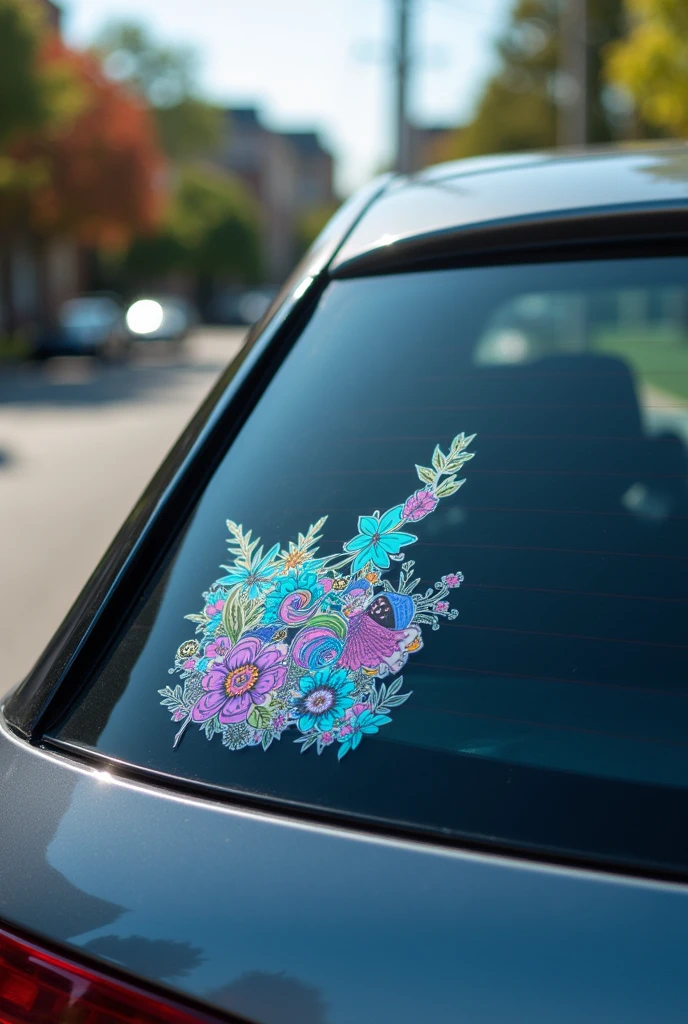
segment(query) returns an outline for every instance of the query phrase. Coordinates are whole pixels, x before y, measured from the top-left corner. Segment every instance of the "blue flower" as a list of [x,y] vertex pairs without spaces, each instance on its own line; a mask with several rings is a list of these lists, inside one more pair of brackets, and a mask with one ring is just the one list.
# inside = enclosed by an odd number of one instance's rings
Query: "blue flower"
[[340,745],[338,756],[339,761],[350,751],[357,748],[361,741],[363,735],[375,735],[381,726],[389,723],[393,720],[388,715],[376,714],[367,708],[357,716],[348,721],[342,732],[344,732],[344,739],[339,739]]
[[274,583],[274,590],[268,594],[265,603],[265,610],[263,621],[269,623],[277,621],[279,617],[279,608],[284,598],[298,590],[306,590],[312,593],[314,599],[322,595],[323,589],[319,582],[316,573],[311,568],[312,563],[306,563],[299,569],[290,571],[286,577],[279,577]]
[[359,534],[343,546],[345,551],[357,553],[352,566],[352,573],[363,569],[368,562],[372,562],[376,567],[384,569],[390,566],[390,554],[397,555],[402,547],[416,541],[417,537],[409,533],[399,532],[396,528],[401,524],[403,504],[389,510],[380,518],[378,513],[372,516],[360,516],[358,522]]
[[229,587],[240,586],[242,590],[247,591],[249,599],[253,600],[259,597],[272,587],[274,578],[280,568],[274,563],[280,548],[280,544],[275,544],[262,558],[262,547],[258,553],[258,557],[251,558],[251,566],[221,566],[230,569],[229,574],[217,581],[218,584]]
[[355,688],[346,669],[336,669],[325,667],[310,675],[302,677],[299,682],[300,695],[292,702],[291,716],[298,719],[297,724],[300,731],[305,732],[315,729],[319,732],[330,732],[336,719],[341,718],[354,702],[352,695]]

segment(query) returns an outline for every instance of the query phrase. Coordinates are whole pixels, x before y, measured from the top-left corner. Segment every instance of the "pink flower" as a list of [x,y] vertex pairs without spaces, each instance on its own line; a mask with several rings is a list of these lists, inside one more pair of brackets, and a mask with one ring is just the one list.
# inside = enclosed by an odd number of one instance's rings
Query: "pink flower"
[[327,745],[331,744],[334,740],[334,734],[331,732],[323,732],[320,737],[322,744]]
[[341,727],[339,731],[339,736],[346,736],[352,733],[354,731],[350,725],[346,724]]
[[445,601],[437,601],[434,606],[434,611],[440,614],[446,614],[449,610],[449,603]]
[[403,507],[402,514],[402,519],[413,522],[418,521],[434,511],[437,506],[439,499],[435,496],[430,488],[424,488],[417,491],[407,499]]
[[357,716],[365,710],[369,710],[370,705],[366,703],[356,703],[351,710],[351,716],[347,715],[346,717]]
[[231,642],[228,637],[221,637],[205,645],[204,653],[207,658],[214,659],[225,657],[230,652],[231,646]]
[[441,577],[442,581],[448,588],[458,588],[464,579],[463,573],[459,572],[457,573],[451,573]]
[[183,668],[190,671],[196,668],[196,663],[194,659],[187,659],[183,664]]
[[186,712],[182,709],[178,709],[172,714],[172,719],[177,722],[182,721],[186,716]]
[[221,615],[226,601],[225,597],[219,597],[212,603],[210,603],[205,606],[204,611],[205,615],[210,619],[215,617]]

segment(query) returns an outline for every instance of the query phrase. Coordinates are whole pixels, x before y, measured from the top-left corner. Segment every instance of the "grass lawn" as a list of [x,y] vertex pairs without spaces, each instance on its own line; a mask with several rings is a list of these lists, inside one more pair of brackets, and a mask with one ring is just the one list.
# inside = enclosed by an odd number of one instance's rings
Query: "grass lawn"
[[688,336],[673,327],[649,326],[641,329],[621,329],[617,328],[600,330],[594,335],[593,350],[619,356],[629,363],[639,380],[688,400]]

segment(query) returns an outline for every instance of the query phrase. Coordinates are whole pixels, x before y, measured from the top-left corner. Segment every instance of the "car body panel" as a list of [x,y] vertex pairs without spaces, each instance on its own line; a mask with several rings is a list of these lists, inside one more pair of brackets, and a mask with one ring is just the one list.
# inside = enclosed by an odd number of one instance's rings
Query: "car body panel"
[[507,157],[461,171],[460,164],[446,166],[446,175],[438,168],[389,188],[360,221],[335,255],[330,268],[335,275],[358,269],[367,253],[385,249],[391,252],[414,238],[435,236],[449,232],[467,232],[481,225],[489,226],[580,217],[585,213],[610,214],[622,209],[628,212],[685,206],[688,201],[688,150],[683,146],[659,150],[618,152],[533,159],[521,163]]
[[688,982],[683,959],[688,936],[688,889],[668,883],[622,878],[358,834],[260,814],[142,786],[38,750],[0,730],[0,819],[4,823],[0,872],[0,919],[80,956],[115,965],[190,997],[267,1024],[280,1021],[346,1024],[480,1022],[609,1020],[675,1022],[688,1014]]

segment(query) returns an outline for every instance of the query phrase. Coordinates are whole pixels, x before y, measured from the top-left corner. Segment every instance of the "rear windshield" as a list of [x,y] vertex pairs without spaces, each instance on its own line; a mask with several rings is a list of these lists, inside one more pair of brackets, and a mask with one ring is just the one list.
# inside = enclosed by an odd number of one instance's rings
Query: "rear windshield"
[[511,846],[653,864],[687,864],[683,793],[688,784],[687,607],[688,259],[655,258],[431,271],[329,283],[303,332],[218,468],[168,557],[98,675],[53,735],[137,765],[256,797]]

